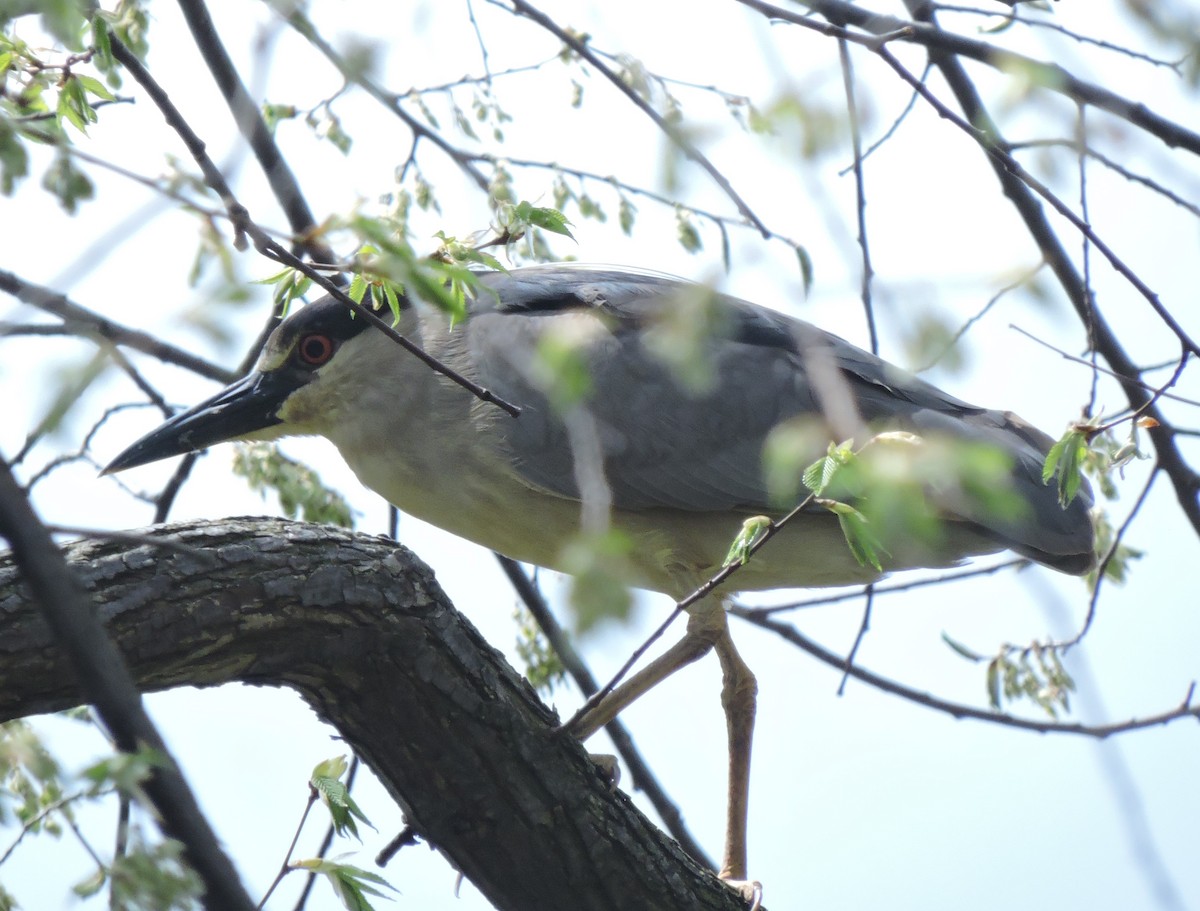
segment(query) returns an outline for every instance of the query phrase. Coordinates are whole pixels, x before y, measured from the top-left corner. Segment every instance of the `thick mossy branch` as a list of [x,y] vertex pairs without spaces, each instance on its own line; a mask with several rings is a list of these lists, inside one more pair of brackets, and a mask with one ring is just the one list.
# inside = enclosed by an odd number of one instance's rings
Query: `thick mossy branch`
[[[269,519],[232,519],[155,528],[138,537],[68,545],[68,560],[83,580],[142,689],[151,690],[232,682],[292,687],[341,733],[399,802],[418,832],[444,852],[500,909],[585,909],[738,908],[734,894],[698,866],[603,779],[578,743],[556,731],[557,721],[522,680],[449,603],[426,567],[392,541],[322,527]],[[0,720],[61,709],[85,700],[7,555],[0,555]]]

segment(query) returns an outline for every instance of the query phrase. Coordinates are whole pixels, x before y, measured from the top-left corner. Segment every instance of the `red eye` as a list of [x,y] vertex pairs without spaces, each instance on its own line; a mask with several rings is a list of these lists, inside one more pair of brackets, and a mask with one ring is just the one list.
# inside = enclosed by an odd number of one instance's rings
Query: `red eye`
[[310,334],[302,337],[299,341],[297,347],[298,356],[306,364],[313,366],[320,366],[328,362],[334,352],[334,345],[330,337],[320,334]]

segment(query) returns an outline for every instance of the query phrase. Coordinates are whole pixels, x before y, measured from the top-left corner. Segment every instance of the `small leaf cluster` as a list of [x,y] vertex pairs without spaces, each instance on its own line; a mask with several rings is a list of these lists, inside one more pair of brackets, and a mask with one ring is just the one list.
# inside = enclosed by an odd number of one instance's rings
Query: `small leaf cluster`
[[56,837],[61,834],[61,827],[55,816],[46,812],[62,801],[64,794],[64,776],[58,763],[45,747],[27,722],[15,719],[0,726],[0,823],[8,824],[10,813],[17,824],[28,827],[31,832],[45,832]]
[[443,248],[433,256],[419,256],[393,221],[359,214],[349,219],[345,225],[362,243],[354,259],[355,275],[349,292],[351,297],[361,303],[365,302],[366,292],[370,289],[373,306],[379,308],[388,307],[395,323],[399,323],[403,298],[414,298],[436,307],[449,315],[452,323],[460,322],[466,316],[466,301],[473,295],[476,282],[468,265],[473,259],[465,255],[458,259],[449,251],[456,248],[454,239],[443,237]]
[[91,877],[75,886],[73,891],[82,898],[96,894],[107,882],[111,888],[111,907],[137,911],[190,911],[204,907],[199,899],[204,889],[200,877],[182,861],[183,845],[174,839],[167,839],[157,842],[148,842],[137,826],[130,828],[129,842],[126,851],[115,859],[109,868],[99,870]]
[[[562,212],[571,204],[575,205],[581,218],[594,220],[602,224],[607,222],[608,215],[602,203],[588,192],[581,177],[578,190],[568,182],[567,175],[560,171],[556,174],[552,187],[554,208]],[[616,197],[618,209],[618,223],[625,236],[631,236],[638,210],[615,178],[610,178],[607,182]]]
[[825,455],[808,466],[802,476],[802,483],[814,494],[814,502],[835,514],[850,551],[861,566],[871,566],[878,571],[882,570],[880,555],[887,555],[887,551],[864,514],[848,503],[838,499],[822,496],[833,484],[838,475],[856,462],[856,455],[851,440],[840,444],[830,443]]
[[353,527],[352,511],[343,496],[323,484],[318,474],[307,466],[283,455],[274,444],[266,443],[238,444],[235,453],[233,471],[246,479],[251,488],[264,496],[269,489],[278,495],[282,510],[290,518],[302,517],[304,521],[325,523],[345,528]]
[[[71,828],[97,862],[96,870],[71,888],[77,896],[86,898],[108,887],[111,891],[110,905],[135,911],[186,911],[199,907],[200,879],[181,861],[181,844],[172,840],[152,842],[144,837],[139,826],[131,824],[125,851],[110,861],[100,860],[100,852],[90,846],[76,825],[75,805],[111,796],[116,791],[145,806],[142,784],[165,759],[157,751],[146,749],[133,754],[117,753],[98,760],[77,776],[64,772],[27,722],[17,720],[0,725],[0,823],[14,822],[21,829],[13,843],[0,853],[0,864],[14,857],[22,838],[43,835],[59,838],[65,825]],[[0,909],[18,908],[16,897],[0,889]]]
[[[349,911],[372,911],[371,897],[391,898],[377,887],[396,890],[378,875],[337,859],[318,857],[291,861],[289,857],[275,882],[259,904],[264,905],[282,878],[289,872],[304,871],[323,877],[330,885],[339,901]],[[318,797],[330,814],[330,821],[337,836],[359,838],[355,819],[374,828],[350,794],[348,787],[343,780],[350,766],[344,755],[320,762],[314,767],[309,780],[309,808]],[[301,829],[308,814],[306,810]]]
[[324,877],[330,885],[341,904],[349,911],[373,911],[374,906],[370,903],[369,896],[392,898],[376,886],[380,886],[393,891],[398,891],[379,875],[350,864],[324,858],[313,858],[294,862],[294,868],[307,871]]
[[[1143,550],[1117,540],[1117,532],[1104,512],[1099,512],[1093,519],[1096,553],[1102,556],[1108,555],[1104,568],[1104,578],[1121,585],[1127,580],[1131,562],[1141,558],[1144,554]],[[1086,576],[1089,590],[1094,591],[1099,580],[1098,567]]]
[[601,532],[581,533],[568,542],[563,551],[563,570],[572,576],[569,601],[575,615],[575,630],[580,633],[586,633],[605,620],[625,620],[633,605],[629,581],[635,577],[630,556],[633,550],[633,541],[629,536],[613,528]]
[[1001,711],[1009,704],[1022,699],[1030,701],[1039,707],[1052,719],[1058,719],[1061,713],[1070,712],[1070,695],[1075,689],[1075,682],[1063,665],[1061,654],[1064,648],[1058,644],[1034,642],[1023,647],[1004,644],[991,659],[972,650],[943,633],[942,640],[961,656],[976,663],[987,661],[986,684],[989,703],[994,710]]
[[565,679],[566,671],[559,656],[551,646],[531,613],[519,603],[512,614],[517,627],[515,646],[517,654],[524,665],[526,678],[535,689],[548,695],[552,695],[555,687]]

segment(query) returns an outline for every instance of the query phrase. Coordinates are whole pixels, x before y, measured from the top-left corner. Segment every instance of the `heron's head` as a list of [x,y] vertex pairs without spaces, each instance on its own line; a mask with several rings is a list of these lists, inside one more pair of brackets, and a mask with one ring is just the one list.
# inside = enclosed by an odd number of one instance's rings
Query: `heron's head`
[[353,314],[347,306],[327,297],[291,315],[272,332],[253,371],[212,397],[175,416],[127,448],[104,469],[104,475],[233,440],[271,440],[287,435],[326,434],[329,422],[335,420],[347,396],[352,396],[361,376],[372,372],[362,356],[373,336],[385,337],[370,328],[367,320]]

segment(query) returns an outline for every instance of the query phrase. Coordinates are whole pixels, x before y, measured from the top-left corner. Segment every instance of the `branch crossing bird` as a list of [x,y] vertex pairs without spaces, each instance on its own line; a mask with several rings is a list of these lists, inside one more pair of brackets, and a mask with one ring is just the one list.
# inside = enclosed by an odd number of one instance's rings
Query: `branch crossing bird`
[[[563,570],[563,546],[582,530],[611,527],[628,536],[635,584],[680,598],[719,571],[745,518],[786,512],[773,490],[763,448],[790,431],[813,447],[801,463],[848,439],[886,477],[916,470],[928,534],[891,529],[881,513],[880,568],[855,558],[832,511],[815,502],[753,555],[729,583],[737,591],[866,583],[891,570],[952,565],[972,556],[1006,549],[1063,572],[1082,575],[1094,566],[1090,488],[1064,507],[1041,473],[1052,439],[1010,413],[974,407],[810,324],[666,275],[567,263],[479,274],[466,320],[454,325],[436,308],[404,299],[398,330],[445,364],[521,409],[515,418],[430,369],[337,300],[327,297],[288,316],[272,333],[253,372],[216,395],[171,419],[114,458],[106,474],[229,440],[268,440],[290,435],[321,435],[332,441],[361,481],[401,510],[520,561]],[[734,647],[720,598],[712,595],[689,608],[688,630],[681,641],[616,690],[572,730],[585,738],[665,676],[713,649],[721,660],[730,752],[727,836],[721,876],[746,881],[746,819],[756,682]],[[950,472],[920,472],[949,446],[999,453],[999,472],[972,486]]]

